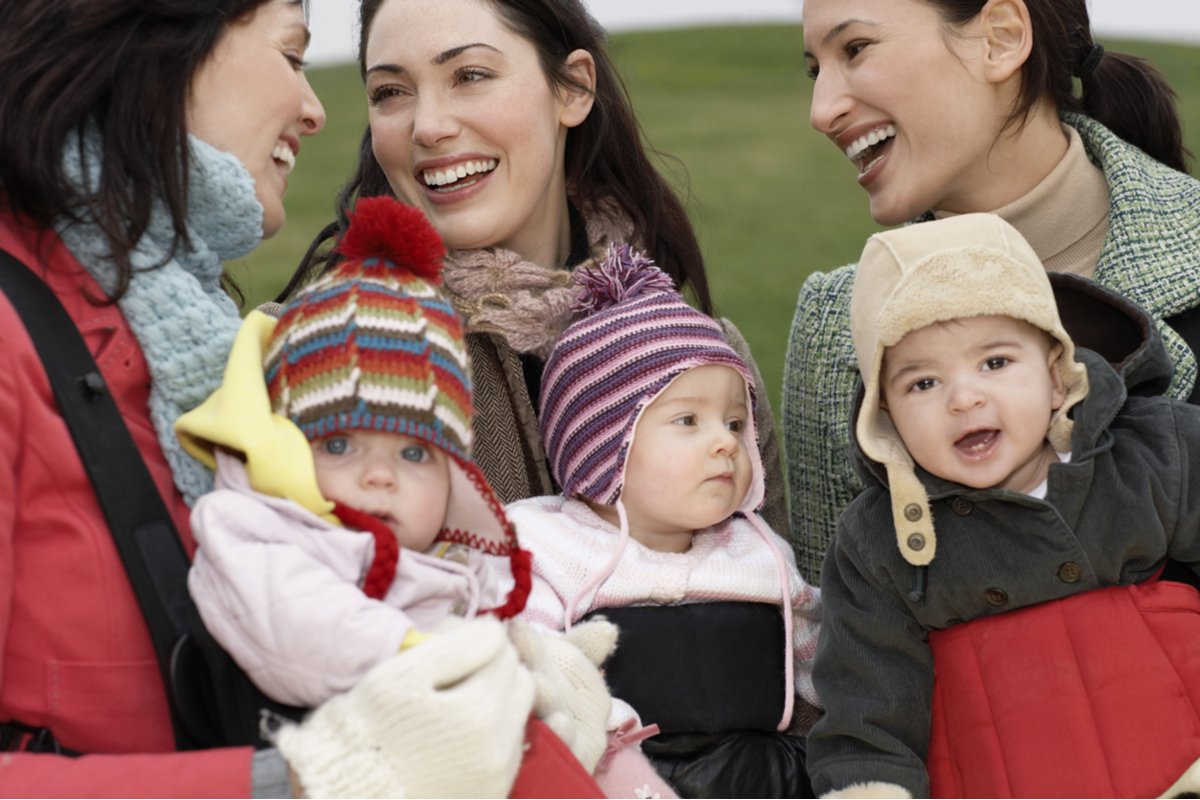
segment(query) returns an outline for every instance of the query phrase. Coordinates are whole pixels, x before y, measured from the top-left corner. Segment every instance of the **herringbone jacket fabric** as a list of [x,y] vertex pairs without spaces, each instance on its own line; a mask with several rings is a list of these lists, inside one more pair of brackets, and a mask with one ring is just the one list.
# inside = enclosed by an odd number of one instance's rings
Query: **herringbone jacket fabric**
[[[863,488],[851,455],[849,426],[852,402],[860,378],[850,331],[850,300],[856,266],[851,264],[826,273],[813,273],[801,288],[791,331],[784,378],[782,419],[790,495],[790,525],[801,574],[819,586],[822,561],[841,512]],[[1109,231],[1095,274],[1096,281],[1123,294],[1143,307],[1157,323],[1176,370],[1167,393],[1186,399],[1196,381],[1197,361],[1187,344],[1162,320],[1200,305],[1200,180],[1162,165],[1093,120],[1079,115],[1066,115],[1063,120],[1078,131],[1091,160],[1104,172],[1111,196]]]

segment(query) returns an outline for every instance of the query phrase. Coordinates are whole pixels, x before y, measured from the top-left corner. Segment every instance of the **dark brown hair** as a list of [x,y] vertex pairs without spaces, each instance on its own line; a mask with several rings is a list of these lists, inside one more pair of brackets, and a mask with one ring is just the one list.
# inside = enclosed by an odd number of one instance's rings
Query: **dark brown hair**
[[[266,0],[7,0],[0,4],[0,186],[0,201],[18,215],[44,227],[62,218],[75,219],[83,212],[92,217],[109,243],[119,276],[113,299],[122,296],[132,275],[128,256],[146,230],[156,203],[164,204],[176,230],[174,246],[187,241],[186,216],[189,147],[186,126],[186,103],[193,76],[215,47],[227,23],[244,20]],[[63,171],[64,149],[85,129],[97,131],[103,144],[99,185],[91,188],[75,185]]]
[[[1183,145],[1182,127],[1176,108],[1176,95],[1160,72],[1144,59],[1123,53],[1096,50],[1085,0],[1025,0],[1033,28],[1032,50],[1022,69],[1022,90],[1008,122],[1021,124],[1040,99],[1048,98],[1059,111],[1075,111],[1089,116],[1166,165],[1186,173],[1191,155]],[[959,27],[977,16],[985,4],[985,0],[924,0],[939,10],[946,23]],[[1081,95],[1074,94],[1074,78],[1080,78]]]
[[[689,289],[701,309],[711,314],[711,301],[700,248],[684,207],[662,174],[652,164],[625,88],[605,50],[605,33],[579,0],[488,0],[504,24],[535,46],[543,70],[551,86],[580,88],[565,68],[566,57],[577,48],[591,53],[596,65],[596,82],[593,107],[584,122],[568,131],[565,155],[565,176],[573,198],[586,206],[605,200],[615,201],[634,223],[634,240],[642,243],[660,267],[681,287]],[[369,125],[361,142],[356,172],[340,191],[335,204],[337,218],[315,238],[297,271],[278,299],[283,300],[298,287],[331,265],[337,257],[317,252],[346,225],[346,215],[357,197],[393,194],[373,153]],[[365,78],[365,48],[374,18],[385,0],[361,0],[358,61]]]

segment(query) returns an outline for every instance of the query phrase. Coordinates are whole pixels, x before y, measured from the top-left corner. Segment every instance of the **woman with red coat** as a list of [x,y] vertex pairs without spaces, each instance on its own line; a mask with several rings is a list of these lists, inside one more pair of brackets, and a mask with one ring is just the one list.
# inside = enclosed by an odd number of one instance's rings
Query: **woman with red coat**
[[[173,422],[216,388],[240,319],[237,307],[222,290],[223,261],[243,257],[283,225],[283,196],[304,137],[320,132],[326,117],[302,70],[309,33],[303,0],[41,0],[0,7],[0,246],[48,284],[80,331],[190,555],[189,506],[210,487],[211,475],[176,442]],[[0,758],[0,794],[11,796],[284,796],[303,788],[304,775],[369,760],[378,768],[355,770],[356,783],[330,784],[347,793],[502,795],[509,791],[521,760],[534,683],[496,620],[470,621],[392,659],[290,730],[291,749],[222,748],[177,753],[168,702],[151,638],[107,523],[28,333],[9,298],[0,295],[0,527],[0,740],[11,752]],[[459,754],[451,763],[428,757],[438,745]]]

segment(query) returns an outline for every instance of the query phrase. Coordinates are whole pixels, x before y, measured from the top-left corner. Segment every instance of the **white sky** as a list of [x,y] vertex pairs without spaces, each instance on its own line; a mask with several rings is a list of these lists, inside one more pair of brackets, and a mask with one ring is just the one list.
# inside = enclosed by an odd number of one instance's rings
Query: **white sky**
[[[658,28],[707,23],[763,21],[801,21],[802,0],[584,0],[592,12],[609,31],[643,28]],[[1100,35],[1166,40],[1200,44],[1200,0],[1088,0],[1094,31]],[[316,65],[355,59],[357,0],[310,0],[312,39],[307,59]]]

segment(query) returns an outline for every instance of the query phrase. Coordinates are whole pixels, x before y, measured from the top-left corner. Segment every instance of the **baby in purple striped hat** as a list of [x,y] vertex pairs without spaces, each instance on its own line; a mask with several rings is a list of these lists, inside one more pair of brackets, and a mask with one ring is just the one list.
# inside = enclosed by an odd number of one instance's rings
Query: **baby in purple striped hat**
[[519,501],[506,507],[525,548],[533,553],[533,583],[523,616],[538,625],[560,631],[599,613],[620,627],[618,648],[604,666],[613,697],[608,753],[596,775],[610,796],[645,796],[647,787],[635,785],[639,749],[681,796],[808,796],[803,739],[789,734],[796,694],[816,706],[811,676],[820,619],[819,593],[799,575],[791,548],[756,513],[764,498],[763,470],[756,441],[752,376],[716,321],[687,305],[666,274],[627,246],[614,246],[605,261],[576,273],[581,317],[566,329],[547,360],[542,383],[540,424],[550,469],[563,494]]

